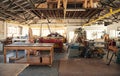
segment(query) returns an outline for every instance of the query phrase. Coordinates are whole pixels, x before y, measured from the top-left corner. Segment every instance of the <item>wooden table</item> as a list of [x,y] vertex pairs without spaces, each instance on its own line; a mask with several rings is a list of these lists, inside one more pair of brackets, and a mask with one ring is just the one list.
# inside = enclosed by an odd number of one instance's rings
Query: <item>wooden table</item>
[[0,63],[0,76],[18,76],[20,72],[21,72],[30,64],[6,64]]
[[[53,53],[54,44],[52,43],[13,43],[15,44],[5,45],[4,48],[4,63],[6,63],[6,52],[8,51],[15,50],[19,50],[17,51],[22,50],[26,50],[27,52],[27,56],[24,58],[17,61],[15,62],[23,63],[27,63],[33,65],[52,65],[53,60],[53,56],[54,52]],[[35,56],[31,57],[30,54],[30,52],[31,50],[36,51],[36,50],[39,51],[49,51],[48,60],[46,57],[47,61],[40,62],[42,61],[39,59],[43,59],[44,61],[45,57],[46,56],[41,57],[39,56]],[[16,57],[18,57],[17,54],[16,52]]]

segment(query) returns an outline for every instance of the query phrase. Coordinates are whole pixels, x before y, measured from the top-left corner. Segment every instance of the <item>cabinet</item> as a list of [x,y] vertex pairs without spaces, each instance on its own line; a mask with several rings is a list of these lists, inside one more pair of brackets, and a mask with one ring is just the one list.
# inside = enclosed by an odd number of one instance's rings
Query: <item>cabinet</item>
[[[51,67],[53,60],[53,53],[54,55],[53,51],[54,45],[53,43],[36,43],[38,44],[34,43],[24,43],[20,44],[22,43],[18,44],[14,43],[15,44],[5,45],[4,48],[4,63],[8,62],[6,60],[6,55],[7,51],[14,50],[18,50],[16,51],[22,50],[26,50],[27,52],[27,53],[26,57],[19,59],[17,57],[18,57],[16,52],[16,55],[16,61],[14,62],[19,63],[27,63],[31,65],[50,65]],[[30,55],[30,52],[31,50],[41,52],[41,55],[37,55],[33,56],[35,55]],[[46,53],[44,55],[44,52],[48,52]]]

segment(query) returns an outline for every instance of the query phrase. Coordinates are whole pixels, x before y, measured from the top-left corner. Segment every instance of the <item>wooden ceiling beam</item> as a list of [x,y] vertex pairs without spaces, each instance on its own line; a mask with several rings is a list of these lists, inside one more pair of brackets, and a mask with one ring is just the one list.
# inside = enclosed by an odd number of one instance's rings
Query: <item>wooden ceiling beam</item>
[[66,16],[66,15],[67,3],[68,0],[63,0],[64,12],[64,20]]
[[6,11],[5,10],[6,8],[4,6],[0,6],[0,7],[4,9],[4,10],[0,11],[2,13],[15,19],[21,20],[23,20],[21,21],[26,20],[18,15],[15,16],[15,15],[10,12]]
[[92,14],[94,12],[91,8],[91,10],[87,9],[90,11],[86,12],[85,17],[89,18],[87,17]]
[[56,18],[55,17],[54,11],[50,11],[52,12],[52,17]]
[[57,18],[57,16],[56,11],[53,11],[55,18]]
[[33,7],[35,8],[35,5],[33,1],[31,0],[27,0],[32,6]]
[[[40,16],[41,19],[41,16],[45,18],[47,19],[47,17],[48,16],[44,15],[45,14],[36,10],[35,13]],[[33,8],[34,9],[36,9],[35,4],[33,1],[34,0],[29,0],[29,1]],[[34,11],[35,10],[33,10],[33,11]],[[44,16],[42,16],[42,15],[43,15]]]
[[82,18],[82,16],[83,18],[86,13],[81,11],[80,13],[79,11],[80,15],[78,17]]
[[1,13],[0,14],[0,18],[4,20],[11,20],[10,15],[8,18],[5,14]]
[[51,18],[52,16],[51,11],[49,10],[48,11]]
[[93,0],[90,0],[90,7],[93,8]]
[[4,20],[8,20],[6,18],[2,17],[0,17],[0,19]]
[[91,18],[98,13],[98,15],[100,11],[99,10],[95,10],[87,17],[90,18]]
[[[13,3],[20,7],[22,9],[26,12],[32,15],[33,17],[34,15],[37,16],[39,18],[41,17],[37,14],[35,14],[32,12],[27,10],[22,6],[16,2],[14,1]],[[12,1],[14,0],[10,0]]]
[[[48,3],[58,3],[59,0],[47,0]],[[76,1],[74,0],[69,0],[66,2],[70,3],[74,3]],[[86,1],[84,0],[76,0],[77,3],[80,3]],[[101,0],[93,0],[93,2],[96,2]],[[88,1],[90,0],[85,0]]]
[[76,12],[75,10],[72,16],[73,19],[74,17],[76,13]]
[[58,18],[62,17],[60,16],[60,12],[61,11],[57,10]]
[[57,7],[59,9],[61,4],[61,0],[58,0]]
[[46,11],[42,11],[46,17],[47,18],[49,18],[49,15],[47,9]]
[[77,11],[75,15],[76,18],[79,18],[79,12]]
[[70,17],[71,14],[68,10],[67,14],[68,13],[67,17]]

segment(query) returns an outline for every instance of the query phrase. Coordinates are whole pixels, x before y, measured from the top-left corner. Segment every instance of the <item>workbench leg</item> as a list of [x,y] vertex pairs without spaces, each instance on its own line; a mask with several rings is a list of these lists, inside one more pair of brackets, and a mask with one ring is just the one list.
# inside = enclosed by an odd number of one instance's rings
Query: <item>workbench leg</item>
[[109,55],[109,51],[108,49],[107,56],[107,60]]
[[6,63],[6,50],[4,48],[4,63]]
[[16,58],[18,58],[18,50],[16,50]]
[[109,65],[110,65],[112,59],[115,53],[113,53],[108,63],[106,64]]
[[27,62],[29,62],[30,58],[30,50],[27,50]]

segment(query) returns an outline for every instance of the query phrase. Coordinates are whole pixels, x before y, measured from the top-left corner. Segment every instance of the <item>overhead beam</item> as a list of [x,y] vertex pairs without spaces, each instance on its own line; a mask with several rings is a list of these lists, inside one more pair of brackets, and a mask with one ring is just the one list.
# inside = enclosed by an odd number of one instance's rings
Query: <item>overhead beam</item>
[[5,14],[6,15],[10,16],[16,19],[23,21],[25,21],[25,19],[16,15],[16,16],[13,15],[9,13],[3,12],[5,11],[0,11],[0,12]]
[[7,19],[3,17],[0,17],[0,19],[5,20]]
[[98,10],[94,10],[94,11],[86,17],[91,18],[98,13]]
[[[27,10],[22,6],[14,1],[13,3],[20,7],[22,9],[26,12],[32,15],[34,15],[38,17],[39,19],[40,17],[40,16],[35,14],[32,12]],[[12,1],[14,0],[10,0]]]
[[[33,9],[36,9],[34,2],[31,0],[26,0],[29,2]],[[36,13],[38,17],[41,18],[41,14],[40,16],[41,12],[39,15],[39,12],[35,10],[31,10],[34,11],[35,15]]]
[[4,20],[10,20],[10,18],[6,18],[4,14],[0,13],[0,18]]
[[26,0],[33,6],[31,7],[35,7],[35,5],[33,1],[31,0]]
[[37,8],[41,5],[40,4],[47,2],[47,0],[42,0],[40,3],[36,4],[35,3],[35,8]]
[[11,13],[9,10],[9,12],[5,10],[6,8],[5,6],[1,5],[0,7],[4,9],[4,10],[0,11],[2,13],[11,17],[19,20],[23,21],[26,20],[18,15],[14,16],[14,15],[9,13]]
[[114,11],[113,12],[111,8],[110,11],[110,12],[102,16],[101,16],[97,19],[91,21],[88,23],[82,25],[85,26],[86,26],[98,21],[104,19],[104,18],[112,16],[112,15],[120,12],[120,9],[118,9]]

